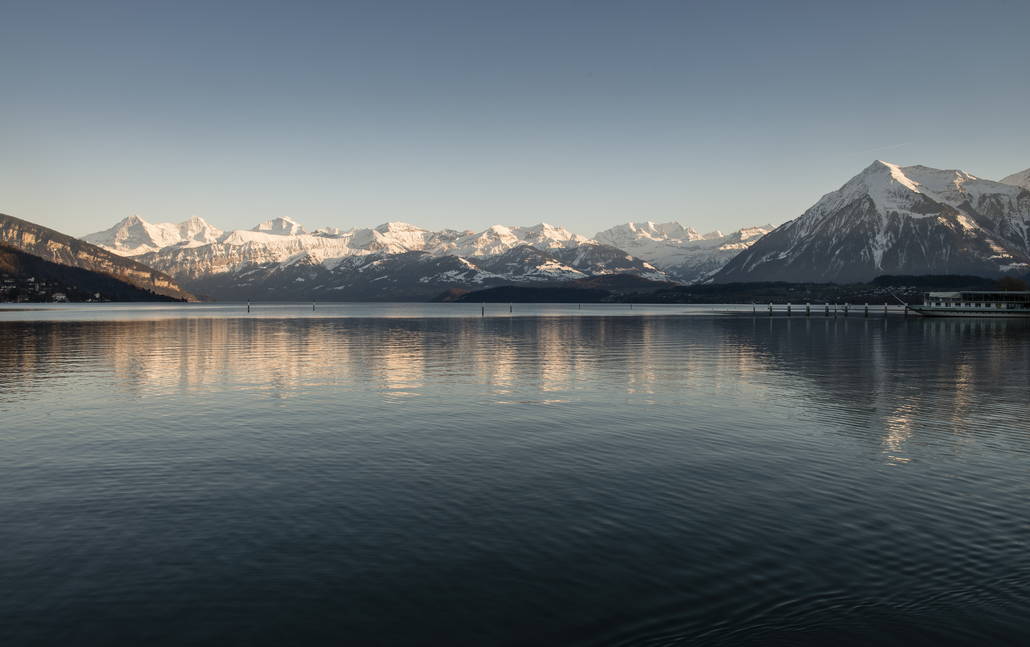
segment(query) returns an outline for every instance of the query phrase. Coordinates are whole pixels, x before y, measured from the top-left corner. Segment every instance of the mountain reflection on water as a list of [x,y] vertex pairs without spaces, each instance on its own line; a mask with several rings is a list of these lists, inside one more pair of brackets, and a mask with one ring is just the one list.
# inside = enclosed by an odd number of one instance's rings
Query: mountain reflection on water
[[255,643],[522,644],[530,642],[658,644],[823,643],[1016,643],[1030,638],[1025,612],[1030,602],[1030,487],[1025,478],[1030,449],[1030,326],[1022,321],[759,317],[583,316],[466,318],[188,318],[0,322],[0,440],[0,544],[0,632],[6,643]]

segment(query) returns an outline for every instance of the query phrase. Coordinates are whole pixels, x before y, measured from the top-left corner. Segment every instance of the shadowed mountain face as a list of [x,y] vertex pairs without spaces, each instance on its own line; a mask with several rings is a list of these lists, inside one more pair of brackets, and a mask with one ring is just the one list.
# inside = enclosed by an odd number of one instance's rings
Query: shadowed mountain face
[[[0,275],[4,280],[0,290],[0,301],[51,301],[56,298],[76,302],[97,300],[104,301],[172,301],[171,297],[159,295],[104,274],[70,266],[57,264],[0,243]],[[64,297],[55,297],[61,293]]]
[[882,274],[973,274],[993,276],[1011,272],[1024,273],[1030,266],[1030,191],[1022,187],[980,179],[962,171],[933,169],[922,166],[899,167],[885,162],[876,162],[836,191],[826,195],[800,217],[775,229],[729,262],[713,279],[718,282],[753,281],[824,281],[851,282],[866,281]]
[[[220,300],[255,299],[339,301],[372,300],[418,301],[431,299],[450,289],[473,290],[505,284],[531,285],[552,284],[594,276],[599,278],[632,275],[649,284],[652,277],[663,279],[665,275],[650,265],[619,250],[603,245],[585,245],[574,249],[544,250],[528,245],[519,245],[495,256],[466,258],[452,255],[439,255],[418,251],[361,255],[319,261],[316,255],[302,252],[284,262],[270,262],[258,264],[241,263],[238,267],[219,272],[182,277],[183,282],[194,292]],[[147,261],[158,258],[155,253],[138,257]]]
[[189,281],[188,285],[198,293],[220,300],[246,299],[269,300],[367,301],[423,301],[428,300],[451,288],[469,286],[486,287],[504,282],[503,278],[485,271],[464,259],[451,256],[437,257],[421,252],[408,252],[400,254],[381,254],[343,258],[334,264],[319,263],[309,256],[300,256],[287,263],[271,263],[203,276]]
[[0,244],[58,265],[71,267],[108,276],[141,290],[176,299],[193,300],[193,295],[183,289],[169,276],[140,263],[123,257],[91,244],[48,228],[0,213]]

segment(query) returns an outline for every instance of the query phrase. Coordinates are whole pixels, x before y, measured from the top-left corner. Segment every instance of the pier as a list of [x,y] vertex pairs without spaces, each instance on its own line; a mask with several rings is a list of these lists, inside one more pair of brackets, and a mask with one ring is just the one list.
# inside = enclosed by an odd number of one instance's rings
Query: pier
[[813,304],[809,302],[798,304],[789,302],[779,304],[771,303],[765,304],[751,303],[751,316],[772,316],[810,318],[814,317],[825,318],[843,317],[860,318],[897,316],[911,316],[916,314],[908,305],[883,303],[879,304],[824,303],[820,304]]

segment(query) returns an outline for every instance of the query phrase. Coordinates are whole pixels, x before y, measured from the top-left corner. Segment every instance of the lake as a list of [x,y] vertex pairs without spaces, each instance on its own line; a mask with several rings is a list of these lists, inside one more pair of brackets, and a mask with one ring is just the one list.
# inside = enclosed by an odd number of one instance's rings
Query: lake
[[1028,644],[1030,630],[1030,322],[1007,320],[721,315],[711,307],[598,305],[486,305],[436,304],[260,304],[160,305],[61,305],[0,307],[0,643],[5,645],[302,644],[467,645]]

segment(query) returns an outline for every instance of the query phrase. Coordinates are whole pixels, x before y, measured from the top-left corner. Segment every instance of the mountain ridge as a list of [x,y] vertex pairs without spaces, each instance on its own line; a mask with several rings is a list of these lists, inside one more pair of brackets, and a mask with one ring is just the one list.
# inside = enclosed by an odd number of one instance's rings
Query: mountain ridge
[[143,290],[174,299],[185,300],[196,300],[193,295],[185,290],[169,276],[137,261],[116,254],[92,244],[43,226],[5,214],[0,214],[0,242],[12,248],[55,264],[86,270],[111,277]]
[[774,229],[727,263],[712,279],[717,282],[752,281],[865,281],[881,274],[978,274],[995,275],[1030,268],[1030,191],[1022,187],[983,179],[957,169],[944,170],[918,165],[903,167],[878,159],[836,190],[826,194],[800,216]]
[[[283,217],[264,222],[248,230],[223,231],[213,240],[173,235],[186,230],[185,223],[166,223],[156,229],[135,215],[107,230],[86,236],[160,271],[166,272],[194,291],[218,298],[252,298],[264,293],[285,297],[329,299],[407,298],[399,286],[408,286],[412,295],[425,295],[431,286],[437,293],[445,289],[482,287],[483,283],[535,283],[571,280],[597,275],[628,273],[660,281],[671,279],[664,271],[621,250],[546,223],[529,226],[495,225],[480,231],[446,229],[434,231],[394,220],[371,228],[323,228],[308,232],[295,220]],[[209,237],[214,228],[206,224],[193,227]],[[391,267],[397,276],[381,273],[384,267]],[[368,284],[368,277],[375,275],[376,284]],[[168,243],[154,250],[154,243]]]
[[[186,223],[160,223],[154,226],[134,215],[103,231],[85,237],[164,272],[197,289],[195,282],[207,283],[207,278],[217,274],[236,275],[255,269],[269,270],[273,264],[292,265],[302,258],[305,263],[323,263],[329,271],[362,264],[343,260],[358,256],[404,254],[417,251],[436,257],[453,257],[459,263],[470,263],[483,273],[514,281],[562,280],[618,273],[636,274],[656,280],[693,280],[717,270],[734,254],[764,234],[767,228],[751,228],[725,235],[718,231],[703,235],[676,222],[657,225],[651,239],[664,238],[658,245],[667,253],[687,256],[674,271],[667,272],[659,264],[603,240],[592,239],[547,223],[528,226],[494,225],[480,231],[446,229],[433,231],[395,220],[370,228],[321,228],[310,232],[294,219],[283,217],[267,221],[249,229],[221,231],[195,218],[189,237],[179,232],[187,231]],[[539,251],[513,251],[524,246]],[[687,251],[678,248],[686,243]]]
[[[255,277],[262,276],[267,290],[287,295],[284,277],[291,276],[299,295],[320,291],[314,287],[301,289],[300,284],[315,278],[343,299],[348,285],[366,298],[375,293],[364,279],[374,273],[379,286],[410,285],[421,294],[423,285],[460,290],[500,281],[535,283],[625,273],[654,280],[687,283],[751,281],[864,281],[881,274],[996,274],[1025,271],[1030,265],[1030,188],[1030,169],[1006,177],[1003,182],[989,181],[959,169],[938,169],[922,165],[901,166],[877,159],[835,190],[823,195],[799,217],[775,228],[769,225],[703,233],[678,222],[629,222],[600,231],[591,238],[545,223],[529,226],[494,225],[479,231],[449,229],[431,230],[395,220],[372,227],[305,229],[298,221],[283,215],[248,229],[220,230],[197,218],[181,223],[150,224],[135,216],[87,237],[168,274],[196,291],[215,283],[220,293],[230,294],[233,282],[253,292]],[[400,272],[426,272],[416,277],[379,274],[385,266]]]

